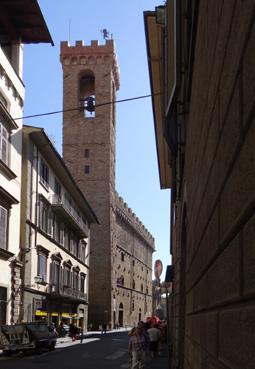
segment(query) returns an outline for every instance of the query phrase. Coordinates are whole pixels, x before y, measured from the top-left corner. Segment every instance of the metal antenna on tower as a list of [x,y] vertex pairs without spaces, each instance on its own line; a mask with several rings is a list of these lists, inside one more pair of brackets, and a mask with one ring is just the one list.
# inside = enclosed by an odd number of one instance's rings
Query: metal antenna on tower
[[70,38],[71,36],[71,20],[69,17],[69,21],[68,36],[68,41],[70,45],[71,42]]

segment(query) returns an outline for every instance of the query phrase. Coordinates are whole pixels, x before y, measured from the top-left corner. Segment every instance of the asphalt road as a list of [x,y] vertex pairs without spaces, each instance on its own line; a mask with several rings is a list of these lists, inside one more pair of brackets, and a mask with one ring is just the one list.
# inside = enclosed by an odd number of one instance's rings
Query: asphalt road
[[[10,357],[0,355],[0,368],[3,369],[9,368],[16,369],[85,369],[121,369],[130,368],[127,349],[128,343],[128,336],[127,332],[117,332],[115,333],[108,333],[104,335],[97,335],[88,339],[84,339],[83,344],[78,343],[67,347],[63,347],[61,346],[53,351],[46,351],[41,354],[36,354],[32,352],[24,354],[16,354]],[[91,338],[95,338],[95,340],[91,340]]]

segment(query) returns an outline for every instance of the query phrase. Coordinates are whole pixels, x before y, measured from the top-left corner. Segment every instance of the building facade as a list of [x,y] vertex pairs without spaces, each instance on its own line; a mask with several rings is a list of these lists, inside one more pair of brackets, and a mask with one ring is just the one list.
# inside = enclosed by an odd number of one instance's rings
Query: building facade
[[[83,41],[77,41],[75,46],[69,46],[67,42],[61,42],[61,61],[63,69],[63,106],[64,110],[63,119],[63,153],[64,161],[99,218],[100,226],[92,224],[91,233],[91,243],[93,250],[91,257],[89,304],[89,321],[96,327],[100,324],[114,324],[128,325],[145,316],[145,311],[151,311],[151,307],[146,302],[151,300],[151,261],[154,248],[154,239],[124,202],[120,199],[115,190],[116,132],[116,115],[115,108],[116,92],[119,88],[119,74],[114,44],[113,40],[106,40],[105,45],[99,45],[98,41],[92,41],[90,45],[83,45]],[[140,280],[139,286],[133,279],[133,266],[142,269],[138,273]],[[137,305],[133,309],[133,300]]]
[[58,326],[61,322],[67,324],[72,323],[87,330],[88,285],[89,277],[90,233],[90,224],[97,222],[97,218],[71,176],[62,159],[48,138],[43,129],[24,125],[23,131],[21,216],[21,258],[24,265],[22,279],[22,299],[21,320],[30,321],[45,319],[48,323],[53,322]]
[[[0,324],[13,323],[18,319],[20,310],[21,280],[21,272],[22,264],[19,258],[19,250],[20,236],[18,224],[20,223],[20,201],[21,179],[21,158],[22,136],[22,120],[12,119],[22,117],[25,91],[22,79],[23,59],[23,44],[45,42],[52,42],[51,38],[37,2],[33,0],[21,5],[18,1],[1,1],[0,8],[1,15],[0,26],[1,30],[0,43],[0,271]],[[19,17],[16,17],[17,11],[19,11]]]
[[244,2],[236,1],[168,1],[151,12],[145,12],[145,23],[148,59],[152,92],[161,94],[152,97],[161,188],[171,188],[171,251],[174,268],[173,293],[171,297],[171,321],[172,357],[171,368],[188,369],[210,368],[221,369],[253,368],[255,347],[254,340],[255,305],[254,301],[255,291],[255,217],[254,186],[255,178],[254,163],[255,159],[254,100],[254,17],[255,5],[253,1]]

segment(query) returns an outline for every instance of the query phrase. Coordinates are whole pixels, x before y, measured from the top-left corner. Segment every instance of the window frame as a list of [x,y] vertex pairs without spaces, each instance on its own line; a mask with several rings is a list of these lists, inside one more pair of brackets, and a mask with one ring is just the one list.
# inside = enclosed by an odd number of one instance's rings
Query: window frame
[[[47,284],[48,268],[48,262],[49,250],[40,245],[37,245],[37,275],[41,277],[42,277],[42,282],[41,280],[40,284]],[[41,257],[45,257],[45,264],[44,273],[41,273],[40,260]]]
[[40,182],[47,190],[49,187],[49,171],[49,167],[44,160],[45,159],[40,158]]
[[[3,250],[8,251],[8,239],[9,221],[9,207],[5,206],[4,205],[0,203],[0,237],[1,235],[1,213],[4,213],[5,211],[5,219],[3,233],[2,235],[3,239],[3,246],[4,246],[5,243],[5,247],[3,247],[1,247],[1,241],[0,244],[0,249]],[[1,236],[0,238],[1,240]]]
[[90,173],[90,165],[86,164],[84,167],[84,173],[85,175],[89,175]]
[[86,274],[82,273],[80,273],[80,292],[85,293],[85,291],[86,283],[85,285],[86,279]]
[[[10,137],[11,135],[9,130],[3,122],[4,121],[0,120],[0,159],[5,165],[9,167],[10,166],[9,161],[10,163],[10,151],[9,153],[10,147]],[[7,142],[6,143],[6,159],[3,158],[2,149],[3,141]],[[6,132],[6,136],[5,138],[3,132]]]

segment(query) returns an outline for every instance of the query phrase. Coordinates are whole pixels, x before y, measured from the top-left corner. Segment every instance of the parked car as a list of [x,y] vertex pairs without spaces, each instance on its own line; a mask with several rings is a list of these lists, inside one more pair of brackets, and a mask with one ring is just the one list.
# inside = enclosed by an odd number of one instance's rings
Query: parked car
[[39,353],[44,349],[54,350],[56,343],[56,336],[55,332],[50,331],[48,327],[45,322],[31,322],[27,323],[19,323],[12,325],[4,325],[0,326],[0,348],[5,353],[9,355],[14,352],[20,351],[24,352],[28,350],[34,350]]

